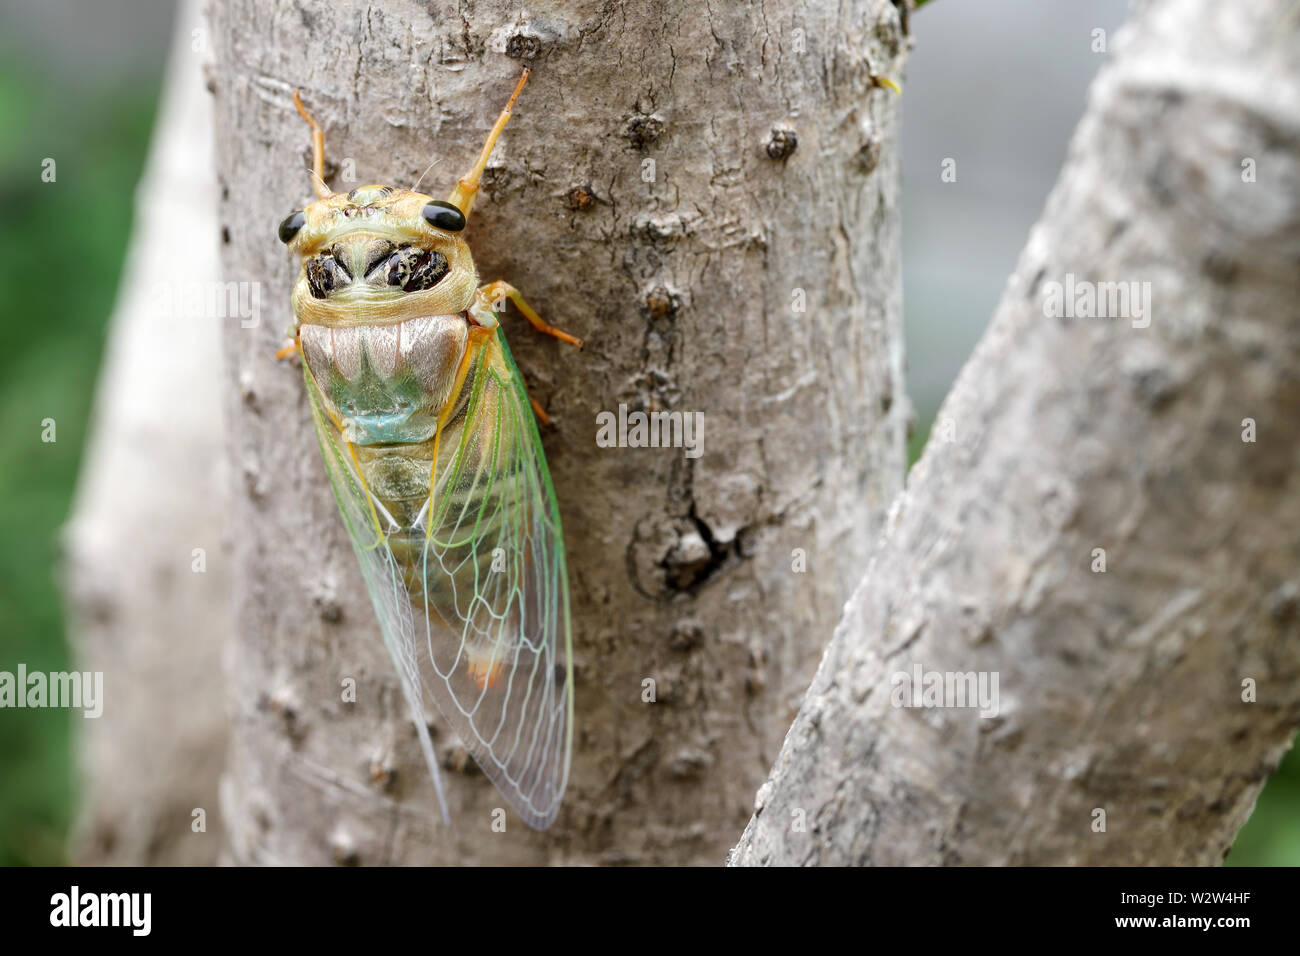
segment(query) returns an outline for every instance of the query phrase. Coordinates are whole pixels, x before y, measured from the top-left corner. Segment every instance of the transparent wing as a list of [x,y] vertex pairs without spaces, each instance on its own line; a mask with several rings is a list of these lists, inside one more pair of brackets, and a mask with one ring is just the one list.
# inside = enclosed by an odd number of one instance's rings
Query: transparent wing
[[531,827],[546,828],[554,819],[567,782],[572,734],[572,679],[567,572],[557,504],[527,394],[500,332],[471,341],[469,367],[455,403],[439,429],[431,495],[418,516],[405,524],[371,495],[353,453],[325,413],[309,372],[307,382],[323,456],[387,645],[399,673],[446,818],[439,770],[424,721],[426,702],[432,700],[485,773]]
[[408,703],[426,761],[430,770],[444,823],[450,822],[438,764],[428,731],[425,700],[413,636],[415,631],[409,595],[403,583],[404,575],[387,540],[391,527],[380,531],[372,512],[364,482],[360,479],[356,463],[339,431],[327,417],[311,374],[304,362],[304,374],[317,434],[328,476],[350,538],[387,647],[396,667],[404,696]]

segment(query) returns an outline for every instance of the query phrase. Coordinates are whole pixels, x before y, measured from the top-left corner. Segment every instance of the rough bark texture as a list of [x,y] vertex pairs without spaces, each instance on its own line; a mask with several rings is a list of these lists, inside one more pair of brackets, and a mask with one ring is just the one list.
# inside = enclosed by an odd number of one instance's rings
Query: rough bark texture
[[[212,110],[192,32],[201,22],[197,1],[180,9],[158,122],[145,174],[137,192],[137,219],[96,394],[94,424],[65,544],[70,627],[79,670],[104,671],[105,706],[100,719],[78,721],[83,803],[72,843],[72,860],[100,864],[201,864],[215,862],[222,842],[216,797],[226,740],[225,692],[220,679],[220,651],[231,630],[228,565],[221,559],[225,493],[218,319],[175,308],[190,287],[210,290],[218,275],[217,201],[212,165]],[[196,833],[191,827],[195,807],[206,811],[206,832]],[[206,572],[194,573],[195,548],[206,552]]]
[[[1204,0],[1145,4],[1097,82],[1062,177],[1011,281],[992,326],[940,413],[937,430],[832,641],[731,862],[742,864],[981,864],[1214,863],[1221,859],[1300,723],[1300,534],[1300,14],[1284,0],[1235,6]],[[890,676],[919,664],[927,671],[999,673],[1001,714],[985,721],[968,709],[895,709]],[[1047,318],[1044,292],[1069,273],[1085,281],[1150,281],[1152,324],[1138,329],[1128,320]],[[1242,701],[1246,678],[1257,682],[1257,702]],[[1106,573],[1093,571],[1095,548],[1106,549]],[[1256,162],[1257,182],[1242,181],[1245,158]],[[1241,440],[1247,417],[1257,424],[1257,442]],[[1106,810],[1106,832],[1093,832],[1096,808]]]
[[[226,279],[263,282],[264,322],[226,335],[234,490],[237,631],[230,654],[234,723],[230,767],[222,792],[234,862],[719,862],[739,830],[892,498],[901,486],[905,402],[901,400],[897,97],[872,85],[873,73],[897,76],[906,44],[898,9],[884,0],[828,5],[772,0],[761,6],[656,2],[446,3],[215,2],[218,149]],[[308,133],[289,100],[296,85],[325,127],[329,176],[337,189],[378,181],[409,184],[437,159],[422,188],[440,195],[466,169],[524,62],[535,70],[494,158],[468,233],[482,279],[508,278],[549,320],[587,340],[582,354],[536,336],[513,313],[506,318],[512,347],[534,393],[556,421],[544,437],[568,539],[577,679],[574,762],[565,806],[551,832],[531,833],[513,816],[504,835],[491,832],[491,811],[503,802],[472,766],[449,781],[453,828],[435,827],[432,790],[322,471],[298,371],[271,359],[290,320],[287,297],[296,268],[275,238],[275,224],[308,196]],[[678,449],[597,449],[595,414],[619,407],[704,412],[704,455],[691,461]],[[449,767],[458,765],[457,744],[435,720],[435,743]],[[341,702],[343,678],[358,680],[357,703]],[[656,681],[656,703],[643,703],[644,680]],[[806,551],[807,573],[794,572],[795,549]]]

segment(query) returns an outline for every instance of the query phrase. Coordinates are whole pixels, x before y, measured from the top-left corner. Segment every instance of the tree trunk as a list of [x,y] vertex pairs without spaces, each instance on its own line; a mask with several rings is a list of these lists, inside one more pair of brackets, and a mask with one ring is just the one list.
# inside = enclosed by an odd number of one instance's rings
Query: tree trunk
[[[1221,860],[1300,724],[1300,534],[1300,51],[1300,14],[1285,0],[1237,6],[1201,1],[1146,3],[1097,82],[1064,171],[988,332],[941,410],[934,435],[836,632],[731,861],[738,864],[1208,864]],[[894,674],[926,671],[998,674],[1000,713],[989,720],[968,709],[904,709]],[[1069,283],[1149,281],[1149,312],[1131,319],[1056,318],[1048,305]]]
[[[229,323],[225,343],[234,497],[235,634],[229,655],[234,734],[222,801],[233,862],[718,863],[740,827],[902,478],[906,406],[901,384],[897,97],[873,83],[873,75],[898,76],[906,43],[899,10],[884,0],[860,0],[834,7],[770,0],[760,8],[666,2],[620,5],[591,0],[520,7],[500,0],[458,6],[401,1],[379,6],[227,0],[215,3],[217,138],[226,279],[260,284],[263,321],[251,330]],[[409,185],[436,159],[421,188],[441,196],[467,168],[524,63],[535,70],[493,158],[468,236],[483,280],[507,278],[553,323],[587,340],[582,354],[537,336],[511,312],[507,334],[532,391],[556,423],[543,435],[568,541],[576,676],[576,743],[566,804],[550,832],[530,832],[512,815],[505,836],[491,832],[492,810],[504,803],[435,718],[434,742],[448,768],[452,828],[441,827],[416,740],[323,474],[299,371],[271,360],[290,322],[288,295],[297,269],[276,239],[275,224],[308,196],[308,132],[290,102],[295,86],[326,129],[327,174],[336,190],[376,181]],[[703,455],[691,459],[679,448],[597,448],[596,415],[620,408],[704,413]],[[357,680],[356,703],[341,700],[347,677]]]
[[[80,670],[105,672],[105,705],[99,720],[77,720],[83,799],[70,856],[75,862],[118,865],[215,863],[222,841],[216,798],[226,741],[225,691],[220,680],[220,652],[231,631],[228,566],[221,556],[225,509],[218,319],[186,307],[217,287],[218,235],[212,163],[212,108],[203,77],[203,45],[192,32],[202,24],[197,1],[180,7],[156,130],[147,166],[137,193],[135,226],[97,389],[94,424],[65,543],[70,631]],[[195,809],[202,810],[204,829],[196,831]]]

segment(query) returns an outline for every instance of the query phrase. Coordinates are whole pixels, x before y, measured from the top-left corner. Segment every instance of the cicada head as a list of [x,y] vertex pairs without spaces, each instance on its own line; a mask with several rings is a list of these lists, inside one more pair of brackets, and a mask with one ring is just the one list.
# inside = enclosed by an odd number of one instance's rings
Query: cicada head
[[379,185],[360,186],[346,194],[330,192],[323,180],[323,132],[295,91],[294,104],[313,131],[313,170],[320,199],[287,216],[279,226],[279,239],[302,258],[303,268],[293,292],[293,308],[298,321],[328,325],[367,323],[395,322],[418,316],[460,313],[472,304],[478,279],[468,245],[461,236],[491,150],[510,117],[513,106],[530,73],[525,69],[470,171],[460,178],[445,202],[411,190]]
[[467,218],[457,206],[411,190],[370,184],[320,199],[285,218],[279,226],[279,238],[302,259],[302,269],[293,293],[293,308],[301,320],[334,325],[364,312],[369,321],[399,320],[416,315],[455,314],[470,306],[478,279],[470,250],[461,234]]

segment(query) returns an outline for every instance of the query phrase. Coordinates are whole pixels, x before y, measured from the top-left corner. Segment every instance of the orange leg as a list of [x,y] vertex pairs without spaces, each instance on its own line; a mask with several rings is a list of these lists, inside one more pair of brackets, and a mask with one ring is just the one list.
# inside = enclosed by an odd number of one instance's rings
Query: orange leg
[[583,344],[582,340],[547,323],[526,303],[518,289],[503,280],[497,280],[478,289],[475,295],[477,304],[495,309],[496,305],[506,298],[510,299],[522,315],[539,331],[552,336],[577,348],[582,348]]
[[276,361],[280,361],[288,357],[297,351],[298,345],[297,340],[293,339],[275,353],[274,357]]
[[[539,331],[552,336],[578,348],[583,346],[582,340],[547,323],[525,301],[518,289],[503,280],[497,280],[478,289],[475,294],[475,308],[485,310],[495,311],[504,299],[509,298],[524,317]],[[536,400],[529,393],[529,400],[535,413],[542,424],[549,426],[552,421]],[[525,381],[525,392],[528,387]]]
[[[548,426],[552,423],[549,417],[537,401],[529,393],[529,400],[533,410],[541,423],[545,426]],[[527,386],[525,382],[525,389],[527,392]]]

